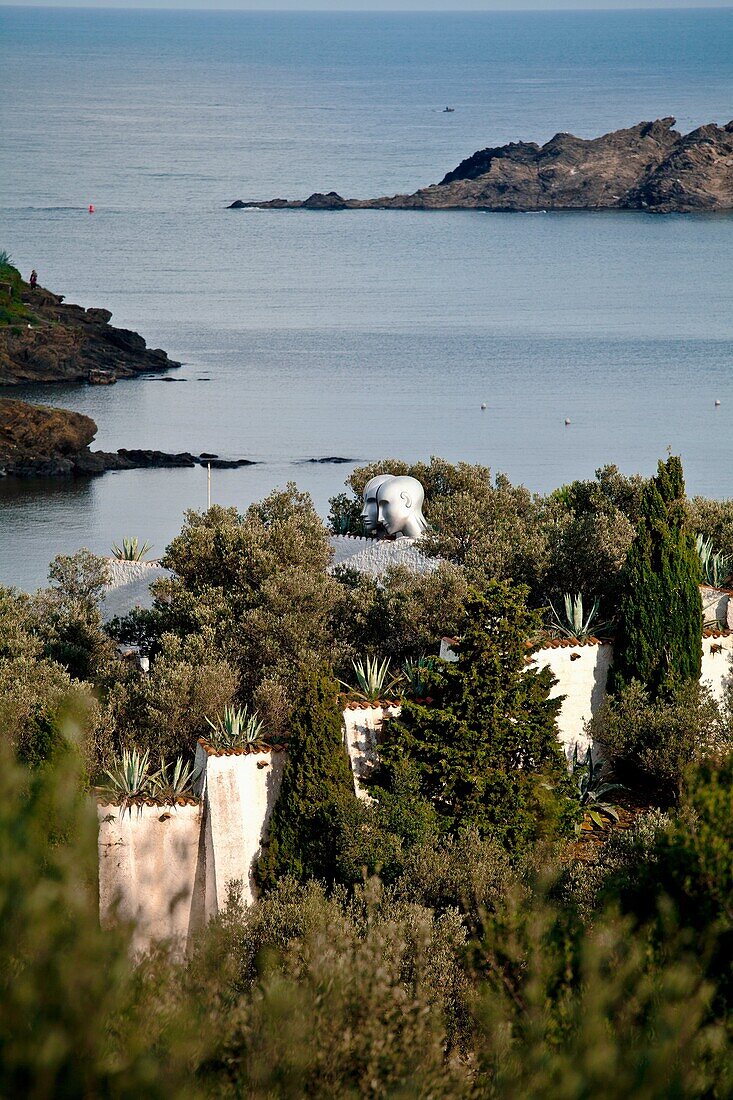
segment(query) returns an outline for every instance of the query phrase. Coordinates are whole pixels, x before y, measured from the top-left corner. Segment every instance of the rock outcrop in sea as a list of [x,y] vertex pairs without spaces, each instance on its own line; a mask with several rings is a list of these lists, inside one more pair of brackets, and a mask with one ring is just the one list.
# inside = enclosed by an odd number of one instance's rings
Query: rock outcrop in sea
[[15,269],[6,265],[0,272],[0,385],[59,382],[70,383],[92,382],[103,384],[144,373],[164,371],[181,365],[169,359],[164,350],[148,348],[143,337],[132,331],[110,325],[111,314],[108,310],[65,303],[63,297],[38,286],[34,289],[20,277]]
[[94,420],[82,414],[64,409],[31,404],[13,399],[0,398],[0,473],[20,477],[62,477],[99,475],[105,472],[146,468],[178,468],[210,465],[214,468],[223,469],[254,465],[254,461],[242,458],[225,459],[209,454],[196,455],[189,452],[169,453],[158,450],[138,449],[120,449],[115,452],[93,451],[89,448],[98,430]]
[[511,211],[623,209],[665,213],[733,210],[733,120],[724,126],[703,125],[685,136],[674,129],[675,119],[670,117],[587,139],[560,132],[542,146],[532,142],[515,142],[478,151],[445,175],[441,182],[409,194],[363,200],[345,199],[335,191],[317,193],[304,200],[235,201],[230,208],[335,210],[352,209],[404,209],[427,210],[473,209]]

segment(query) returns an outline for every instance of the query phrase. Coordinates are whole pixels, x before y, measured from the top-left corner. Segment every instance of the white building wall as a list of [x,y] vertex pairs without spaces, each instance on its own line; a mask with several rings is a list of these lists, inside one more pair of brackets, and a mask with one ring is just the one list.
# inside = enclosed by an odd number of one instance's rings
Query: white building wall
[[600,708],[605,697],[608,672],[612,658],[612,646],[608,643],[591,642],[583,644],[559,642],[554,646],[537,650],[532,653],[532,663],[539,669],[548,667],[557,682],[551,690],[551,698],[564,697],[557,721],[561,742],[567,758],[571,760],[576,744],[581,755],[592,742],[586,731],[586,725]]
[[378,759],[377,748],[378,735],[385,717],[394,717],[400,715],[401,707],[387,704],[367,705],[358,703],[348,704],[344,712],[344,738],[351,764],[356,794],[361,800],[372,801],[362,783],[363,779],[375,765]]
[[154,805],[131,806],[123,812],[117,804],[98,804],[99,826],[98,846],[100,921],[105,928],[121,922],[134,924],[132,945],[134,951],[143,951],[158,941],[168,941],[177,951],[183,951],[204,920],[201,894],[196,898],[197,874],[202,814],[200,804],[168,806]]
[[703,638],[703,646],[701,682],[710,686],[713,694],[716,698],[721,699],[727,690],[733,683],[733,632],[707,632]]
[[256,896],[254,873],[257,858],[266,839],[271,815],[279,792],[285,756],[283,752],[239,753],[228,755],[217,755],[198,744],[195,764],[200,771],[200,793],[204,804],[203,823],[203,844],[205,855],[205,910],[208,917],[225,908],[229,884],[235,881],[241,883],[241,896],[245,904],[251,904]]

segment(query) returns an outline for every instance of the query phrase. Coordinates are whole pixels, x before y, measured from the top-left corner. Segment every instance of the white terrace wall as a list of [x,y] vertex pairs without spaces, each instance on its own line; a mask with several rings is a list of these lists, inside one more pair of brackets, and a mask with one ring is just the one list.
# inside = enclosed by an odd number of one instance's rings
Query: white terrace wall
[[[613,646],[593,638],[583,643],[559,638],[532,652],[531,661],[535,668],[549,667],[557,682],[551,692],[552,697],[565,696],[558,719],[560,738],[568,758],[572,757],[575,744],[582,751],[591,743],[585,730],[586,723],[597,713],[605,698],[608,673],[613,657]],[[707,684],[716,698],[722,698],[726,690],[733,682],[733,629],[717,630],[706,629],[703,633],[701,683]],[[443,638],[441,644],[440,656],[443,660],[457,661],[456,638]]]
[[254,866],[268,831],[271,814],[279,791],[284,760],[284,752],[235,753],[218,755],[198,745],[196,765],[200,770],[199,787],[200,800],[191,800],[184,805],[134,805],[123,813],[117,805],[99,803],[99,894],[101,923],[106,927],[122,921],[134,924],[133,951],[144,951],[156,942],[166,941],[182,954],[200,929],[225,906],[230,882],[241,883],[241,897],[247,905],[255,898]]
[[552,699],[564,695],[557,721],[561,741],[566,755],[571,760],[576,744],[581,753],[592,743],[585,728],[589,720],[597,713],[605,698],[608,673],[612,658],[612,645],[595,640],[579,643],[566,640],[557,640],[532,653],[531,662],[538,669],[548,667],[557,682],[550,692]]
[[712,625],[718,624],[729,629],[733,629],[733,591],[726,589],[718,589],[707,586],[700,586],[703,608],[703,621]]
[[203,923],[202,892],[197,888],[202,809],[199,803],[190,803],[174,806],[148,805],[132,806],[122,811],[119,805],[103,804],[98,805],[99,825],[99,887],[100,919],[104,928],[119,922],[134,924],[132,950],[143,951],[156,941],[168,941],[181,952]]
[[369,801],[370,797],[363,785],[362,781],[377,762],[377,743],[379,731],[385,718],[398,716],[402,710],[398,704],[386,701],[374,704],[364,703],[349,703],[344,711],[344,738],[351,764],[356,794],[361,799]]
[[703,638],[703,645],[701,682],[708,685],[717,699],[722,698],[726,690],[733,682],[733,629],[724,631],[705,631]]
[[242,900],[247,904],[254,902],[256,891],[253,872],[257,858],[266,839],[271,815],[279,792],[284,761],[284,752],[276,752],[216,754],[199,743],[196,756],[196,767],[201,771],[200,792],[204,804],[203,823],[203,841],[205,872],[205,894],[204,905],[207,916],[217,913],[225,906],[230,882],[240,882]]

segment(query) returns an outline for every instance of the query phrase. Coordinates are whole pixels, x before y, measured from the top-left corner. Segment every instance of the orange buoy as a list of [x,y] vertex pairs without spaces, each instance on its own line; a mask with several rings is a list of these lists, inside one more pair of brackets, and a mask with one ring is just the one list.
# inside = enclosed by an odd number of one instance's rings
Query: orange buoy
[[95,209],[93,204],[89,204],[89,213],[92,214],[95,212]]

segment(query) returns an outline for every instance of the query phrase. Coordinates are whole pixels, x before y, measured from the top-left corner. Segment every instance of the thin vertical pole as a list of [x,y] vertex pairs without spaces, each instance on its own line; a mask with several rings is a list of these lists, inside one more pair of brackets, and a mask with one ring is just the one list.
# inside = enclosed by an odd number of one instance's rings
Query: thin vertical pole
[[207,507],[210,511],[211,505],[211,464],[209,461],[207,464]]

